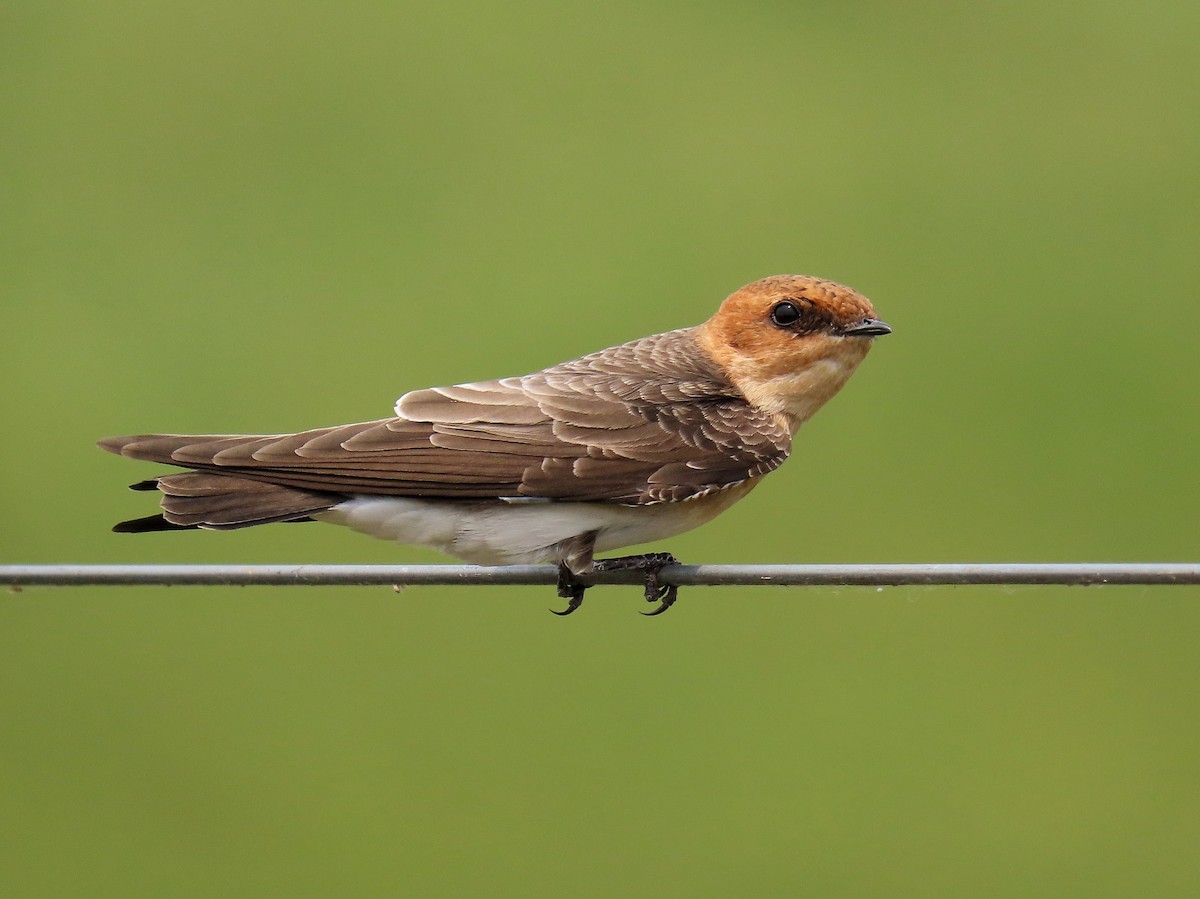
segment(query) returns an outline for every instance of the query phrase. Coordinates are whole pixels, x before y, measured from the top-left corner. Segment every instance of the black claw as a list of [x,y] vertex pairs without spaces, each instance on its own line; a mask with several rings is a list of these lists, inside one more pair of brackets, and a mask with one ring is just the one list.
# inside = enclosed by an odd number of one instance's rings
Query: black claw
[[660,615],[673,605],[677,597],[678,587],[671,585],[662,585],[658,578],[661,569],[657,568],[647,571],[645,583],[645,595],[647,602],[660,602],[659,607],[649,612],[641,612],[644,616],[649,617]]
[[594,561],[594,568],[598,571],[627,570],[632,569],[645,572],[644,593],[647,602],[659,602],[660,606],[652,611],[640,613],[649,617],[661,614],[673,605],[676,600],[678,591],[677,586],[660,584],[659,575],[663,568],[680,563],[672,553],[661,552]]
[[560,616],[566,616],[577,610],[581,606],[587,586],[578,581],[565,563],[560,562],[557,585],[557,592],[559,596],[568,599],[568,606],[564,611],[550,610],[554,614]]
[[569,603],[567,608],[561,611],[553,609],[548,609],[554,614],[561,617],[571,614],[579,608],[582,602],[582,595],[577,599],[572,599]]
[[649,612],[642,612],[641,614],[647,617],[653,617],[661,614],[671,607],[675,602],[677,594],[677,587],[667,587],[667,591],[662,598],[661,605],[657,608]]

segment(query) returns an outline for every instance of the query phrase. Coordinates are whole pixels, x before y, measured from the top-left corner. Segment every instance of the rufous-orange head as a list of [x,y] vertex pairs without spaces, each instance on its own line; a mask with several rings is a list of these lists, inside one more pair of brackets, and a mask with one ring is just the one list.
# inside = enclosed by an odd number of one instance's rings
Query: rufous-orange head
[[750,283],[730,295],[711,318],[697,329],[699,343],[753,405],[786,415],[795,429],[839,390],[865,356],[874,337],[890,333],[891,328],[878,319],[872,303],[853,289],[832,281],[801,275],[776,275]]

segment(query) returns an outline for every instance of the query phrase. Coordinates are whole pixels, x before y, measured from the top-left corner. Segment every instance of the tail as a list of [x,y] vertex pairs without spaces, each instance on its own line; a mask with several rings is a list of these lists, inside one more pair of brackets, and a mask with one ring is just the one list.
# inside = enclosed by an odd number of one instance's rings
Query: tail
[[[204,470],[161,476],[131,485],[131,489],[139,491],[159,490],[162,494],[160,514],[120,522],[112,528],[115,532],[132,533],[203,528],[225,530],[283,521],[310,521],[312,514],[331,508],[346,499],[343,495],[306,490],[241,476]],[[97,444],[103,449],[124,456],[169,464],[180,465],[172,456],[174,449],[210,441],[251,441],[259,438],[177,436],[173,435],[144,435],[140,436],[107,438]]]

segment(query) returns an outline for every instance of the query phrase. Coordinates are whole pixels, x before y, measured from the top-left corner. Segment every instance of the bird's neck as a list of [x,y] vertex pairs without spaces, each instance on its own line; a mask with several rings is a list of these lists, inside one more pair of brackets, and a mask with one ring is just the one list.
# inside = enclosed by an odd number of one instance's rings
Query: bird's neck
[[719,361],[727,376],[753,406],[778,415],[792,434],[842,388],[870,349],[870,340],[833,336],[808,336],[803,354],[783,360],[729,352]]

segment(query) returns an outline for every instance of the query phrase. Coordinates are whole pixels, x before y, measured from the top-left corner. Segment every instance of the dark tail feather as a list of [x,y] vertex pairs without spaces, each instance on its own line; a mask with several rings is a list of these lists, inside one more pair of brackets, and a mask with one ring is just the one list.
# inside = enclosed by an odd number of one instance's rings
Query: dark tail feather
[[172,531],[198,528],[198,525],[187,526],[173,524],[167,521],[162,514],[158,514],[141,518],[123,521],[113,526],[113,532],[122,533],[144,533],[162,531]]
[[235,529],[274,522],[312,520],[310,514],[328,509],[344,500],[342,496],[305,490],[209,472],[190,472],[163,476],[136,483],[130,489],[141,491],[157,489],[163,493],[161,514],[118,523],[112,530],[123,533],[134,533],[201,528],[212,529]]

